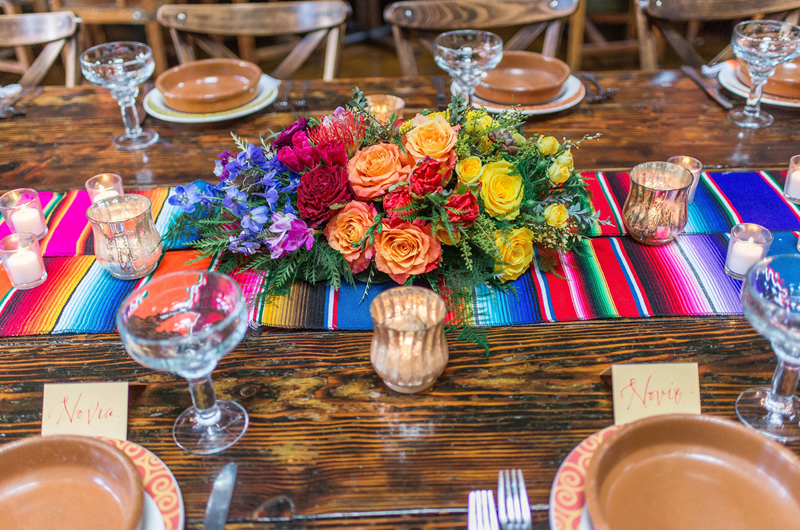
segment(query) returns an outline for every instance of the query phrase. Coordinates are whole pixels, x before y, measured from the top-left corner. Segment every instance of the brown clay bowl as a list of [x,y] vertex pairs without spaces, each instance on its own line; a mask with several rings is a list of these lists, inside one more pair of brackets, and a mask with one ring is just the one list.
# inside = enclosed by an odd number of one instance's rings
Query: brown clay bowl
[[796,528],[800,519],[800,460],[791,451],[754,430],[732,421],[705,415],[665,415],[642,419],[626,425],[607,438],[595,453],[589,465],[585,488],[586,499],[593,530],[689,530],[735,530],[756,529],[763,530]]
[[[800,99],[800,59],[795,61],[778,65],[774,74],[768,80],[764,89],[764,93],[777,96]],[[751,82],[746,63],[739,58],[736,71],[737,77],[742,83],[749,87]]]
[[142,518],[144,491],[141,477],[132,461],[120,450],[107,443],[92,437],[60,436],[34,437],[0,446],[0,528],[7,530],[52,529],[67,530],[137,530]]
[[172,68],[162,73],[156,80],[156,87],[162,94],[166,105],[175,110],[188,113],[203,113],[218,112],[232,109],[247,103],[256,96],[258,83],[262,73],[261,69],[253,63],[236,59],[209,59],[192,62]]
[[569,66],[558,59],[546,57],[537,53],[522,51],[506,51],[497,67],[489,71],[475,90],[475,94],[481,99],[503,104],[509,104],[532,105],[549,101],[557,97],[571,73]]

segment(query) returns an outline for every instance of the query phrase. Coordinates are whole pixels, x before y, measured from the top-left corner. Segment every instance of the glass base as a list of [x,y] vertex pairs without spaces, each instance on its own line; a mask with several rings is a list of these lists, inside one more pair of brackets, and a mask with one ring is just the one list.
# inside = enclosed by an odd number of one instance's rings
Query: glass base
[[125,133],[121,133],[113,137],[112,144],[117,148],[121,150],[133,150],[142,149],[152,145],[158,141],[159,137],[158,133],[151,129],[143,129],[141,134],[134,138],[128,137]]
[[800,197],[792,197],[784,193],[783,196],[786,200],[792,203],[800,205]]
[[242,437],[248,428],[249,420],[247,413],[243,407],[235,402],[224,400],[217,400],[216,404],[220,407],[220,418],[215,424],[208,426],[203,426],[198,423],[196,416],[197,409],[193,406],[183,412],[177,419],[173,428],[173,438],[177,445],[189,453],[201,455],[216,454],[232,446]]
[[45,271],[42,276],[42,277],[37,280],[30,282],[22,284],[12,284],[13,287],[19,290],[26,290],[34,288],[44,283],[47,278],[47,272]]
[[728,268],[727,263],[724,268],[725,273],[729,276],[735,279],[742,281],[744,281],[745,276],[741,274],[734,272]]
[[774,120],[773,116],[767,112],[761,110],[757,116],[750,116],[745,114],[744,109],[734,109],[728,112],[728,119],[740,127],[751,128],[761,128],[770,126]]
[[765,387],[758,387],[743,392],[737,399],[735,407],[737,415],[744,424],[757,430],[767,436],[782,442],[800,440],[800,414],[796,411],[800,411],[800,399],[794,395],[792,399],[792,406],[794,410],[791,414],[785,415],[769,412],[765,404],[771,388]]

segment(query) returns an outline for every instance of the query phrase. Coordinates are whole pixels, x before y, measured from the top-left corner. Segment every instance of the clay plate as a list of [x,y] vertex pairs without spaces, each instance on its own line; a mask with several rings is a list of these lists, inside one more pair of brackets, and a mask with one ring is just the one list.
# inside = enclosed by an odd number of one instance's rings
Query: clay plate
[[[795,61],[778,65],[774,75],[768,79],[764,89],[764,93],[783,97],[800,99],[800,59]],[[748,87],[750,86],[750,79],[746,63],[739,58],[736,72],[737,78]]]
[[0,527],[4,530],[53,529],[66,530],[134,530],[138,528],[142,516],[144,497],[142,480],[134,464],[122,451],[98,439],[79,436],[49,436],[29,438],[0,447]]
[[207,113],[224,111],[244,105],[256,96],[256,90],[262,71],[258,66],[250,62],[234,59],[209,59],[189,63],[172,68],[161,74],[156,80],[156,87],[162,94],[166,105],[175,110],[188,113]]
[[521,51],[506,51],[498,66],[494,69],[489,71],[486,76],[476,88],[475,93],[479,98],[498,103],[508,104],[532,105],[552,100],[557,97],[571,73],[569,66],[557,59],[546,57],[537,53]]
[[696,530],[795,529],[800,519],[800,460],[789,450],[754,430],[722,418],[700,415],[666,415],[647,418],[626,425],[608,438],[595,453],[588,468],[585,492],[593,530]]

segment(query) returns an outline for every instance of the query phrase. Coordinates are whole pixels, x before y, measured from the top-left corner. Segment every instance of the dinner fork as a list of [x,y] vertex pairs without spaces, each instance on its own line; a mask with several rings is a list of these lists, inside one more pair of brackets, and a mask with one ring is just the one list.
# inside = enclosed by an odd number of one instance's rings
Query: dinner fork
[[299,99],[293,101],[292,105],[296,111],[304,111],[308,109],[307,103],[305,99],[306,93],[310,85],[310,80],[305,80],[301,82],[301,94]]
[[284,86],[283,94],[282,98],[274,103],[274,109],[278,112],[286,112],[290,111],[290,107],[288,99],[295,82],[290,80],[285,80],[282,82]]
[[[586,97],[587,103],[601,103],[607,101],[619,92],[619,89],[615,87],[604,89],[592,72],[582,72],[581,74],[577,74],[588,88]],[[588,85],[590,82],[597,90],[597,94],[595,94]]]
[[511,470],[501,470],[498,475],[498,508],[501,530],[531,530],[532,526],[530,506],[526,487],[521,469],[513,469]]
[[497,515],[495,507],[493,492],[490,490],[478,490],[469,492],[468,501],[468,530],[499,530]]

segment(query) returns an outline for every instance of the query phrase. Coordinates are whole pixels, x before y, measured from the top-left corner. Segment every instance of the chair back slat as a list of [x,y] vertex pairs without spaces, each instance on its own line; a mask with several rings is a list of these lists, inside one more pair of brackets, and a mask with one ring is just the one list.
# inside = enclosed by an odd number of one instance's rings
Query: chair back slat
[[47,43],[71,37],[77,30],[77,23],[73,14],[69,12],[58,12],[54,13],[44,13],[0,16],[0,30],[3,46],[24,46]]
[[644,11],[649,15],[656,18],[673,21],[683,21],[696,20],[707,21],[746,18],[759,14],[786,11],[800,8],[800,1],[796,0],[648,0]]
[[469,1],[450,0],[442,1],[412,1],[397,2],[388,6],[384,13],[384,18],[388,23],[406,28],[451,30],[479,28],[486,29],[513,26],[556,19],[570,15],[577,8],[578,0],[539,1],[533,0]]

